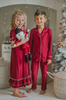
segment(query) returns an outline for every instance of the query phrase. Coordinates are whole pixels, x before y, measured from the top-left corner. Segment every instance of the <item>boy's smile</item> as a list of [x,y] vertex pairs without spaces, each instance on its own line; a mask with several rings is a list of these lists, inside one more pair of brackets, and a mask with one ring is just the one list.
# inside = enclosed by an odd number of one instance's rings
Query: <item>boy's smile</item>
[[45,15],[37,15],[39,16],[35,16],[35,20],[34,20],[37,25],[40,26],[44,26],[44,24],[46,21],[47,19],[43,16]]

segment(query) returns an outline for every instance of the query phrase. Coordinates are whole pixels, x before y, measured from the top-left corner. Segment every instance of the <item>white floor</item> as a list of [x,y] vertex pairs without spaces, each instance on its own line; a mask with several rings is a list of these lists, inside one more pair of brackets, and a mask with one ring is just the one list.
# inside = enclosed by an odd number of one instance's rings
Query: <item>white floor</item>
[[38,85],[36,90],[29,94],[25,91],[28,90],[31,86],[28,87],[28,86],[25,88],[20,88],[21,91],[25,92],[25,93],[27,97],[23,98],[14,97],[12,96],[13,90],[12,88],[2,89],[0,91],[0,100],[62,100],[64,99],[60,99],[55,96],[53,89],[53,82],[52,82],[48,84],[47,85],[47,89],[45,94],[43,95],[39,95],[40,89],[41,91],[41,87],[42,86]]

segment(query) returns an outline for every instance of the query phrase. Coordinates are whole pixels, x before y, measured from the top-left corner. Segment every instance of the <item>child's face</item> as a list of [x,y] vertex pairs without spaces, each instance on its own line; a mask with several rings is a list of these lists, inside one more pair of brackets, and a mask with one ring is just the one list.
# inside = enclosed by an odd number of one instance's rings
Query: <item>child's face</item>
[[44,16],[45,15],[37,15],[39,16],[35,16],[35,20],[34,20],[37,25],[39,26],[43,26],[44,24],[47,20]]
[[24,26],[25,20],[24,22],[25,19],[23,15],[19,15],[19,17],[18,15],[15,21],[15,23],[18,28],[22,28],[23,24]]

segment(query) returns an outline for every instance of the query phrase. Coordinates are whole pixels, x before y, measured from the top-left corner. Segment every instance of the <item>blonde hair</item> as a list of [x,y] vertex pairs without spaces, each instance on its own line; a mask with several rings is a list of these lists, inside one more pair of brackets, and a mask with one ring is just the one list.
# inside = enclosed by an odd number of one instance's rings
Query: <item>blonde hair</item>
[[11,28],[12,29],[16,27],[15,21],[17,17],[17,16],[22,15],[23,15],[25,19],[25,24],[22,26],[25,30],[27,26],[27,18],[26,14],[22,11],[18,10],[16,10],[13,14],[11,18],[11,24],[10,22]]

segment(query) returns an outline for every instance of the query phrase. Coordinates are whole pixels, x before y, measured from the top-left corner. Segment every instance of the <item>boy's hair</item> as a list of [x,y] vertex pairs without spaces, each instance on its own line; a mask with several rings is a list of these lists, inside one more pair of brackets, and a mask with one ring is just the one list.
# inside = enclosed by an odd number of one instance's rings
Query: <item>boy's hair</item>
[[37,9],[37,10],[34,15],[34,17],[40,15],[44,15],[44,17],[46,17],[46,13],[43,11],[41,11]]
[[27,26],[27,18],[26,14],[22,11],[18,10],[16,10],[13,14],[11,18],[11,24],[10,22],[11,28],[12,29],[16,27],[15,21],[16,21],[17,16],[22,15],[23,15],[25,19],[25,23],[23,27],[25,30]]

